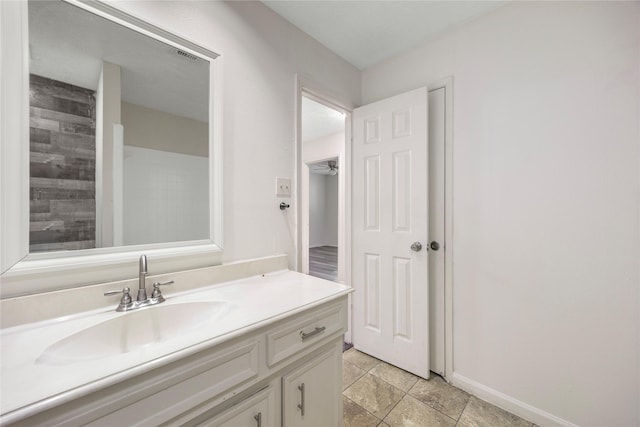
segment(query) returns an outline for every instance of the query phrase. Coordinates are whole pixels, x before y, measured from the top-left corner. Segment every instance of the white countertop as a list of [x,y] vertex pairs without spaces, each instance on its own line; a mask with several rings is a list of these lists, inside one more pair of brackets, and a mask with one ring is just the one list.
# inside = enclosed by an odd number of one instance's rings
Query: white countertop
[[84,329],[119,316],[126,316],[130,313],[117,313],[113,307],[41,322],[28,324],[2,330],[0,337],[1,368],[0,373],[0,422],[4,423],[23,418],[166,364],[272,323],[287,316],[348,294],[352,289],[347,286],[295,272],[284,270],[201,288],[187,292],[171,294],[171,288],[164,291],[166,301],[156,307],[195,301],[224,301],[229,303],[229,307],[217,321],[169,340],[142,347],[128,353],[65,364],[42,363],[37,360],[49,347],[60,340]]

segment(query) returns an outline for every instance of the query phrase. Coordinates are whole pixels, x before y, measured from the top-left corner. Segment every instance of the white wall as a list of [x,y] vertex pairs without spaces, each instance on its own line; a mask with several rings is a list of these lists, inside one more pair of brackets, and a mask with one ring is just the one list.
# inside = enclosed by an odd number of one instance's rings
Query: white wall
[[[304,142],[302,152],[302,161],[308,164],[326,160],[334,159],[344,155],[345,147],[345,135],[344,130],[327,136]],[[337,167],[340,167],[339,162]]]
[[333,176],[311,173],[309,177],[309,247],[328,246],[338,246],[338,176]]
[[323,175],[311,173],[309,175],[309,248],[323,246],[326,232],[325,228],[326,218],[326,181]]
[[568,422],[586,426],[639,426],[639,326],[640,240],[639,174],[640,166],[640,2],[515,2],[408,53],[363,72],[363,98],[366,104],[452,75],[454,79],[453,156],[453,284],[454,382],[544,424]]
[[326,213],[326,222],[327,236],[326,245],[338,247],[339,223],[339,175],[329,176],[331,175],[325,175],[325,180],[326,184],[325,189],[326,193],[325,194],[326,201],[325,205]]
[[224,69],[224,124],[224,262],[283,253],[289,254],[290,265],[294,265],[295,209],[280,212],[275,194],[275,176],[294,178],[296,72],[304,75],[333,92],[356,104],[360,102],[360,72],[316,42],[259,2],[117,2],[120,7],[222,54]]

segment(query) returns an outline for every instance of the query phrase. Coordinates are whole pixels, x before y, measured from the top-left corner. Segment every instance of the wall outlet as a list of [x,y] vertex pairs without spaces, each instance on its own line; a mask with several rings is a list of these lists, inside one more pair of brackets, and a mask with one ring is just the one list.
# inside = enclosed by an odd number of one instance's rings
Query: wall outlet
[[276,177],[276,196],[279,197],[291,197],[291,179],[289,178],[284,178]]

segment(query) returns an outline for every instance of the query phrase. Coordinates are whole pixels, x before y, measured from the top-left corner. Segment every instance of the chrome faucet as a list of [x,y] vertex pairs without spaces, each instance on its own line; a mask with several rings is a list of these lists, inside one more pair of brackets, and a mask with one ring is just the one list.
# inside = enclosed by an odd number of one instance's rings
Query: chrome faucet
[[146,277],[148,273],[147,266],[147,260],[146,255],[141,255],[139,262],[139,285],[137,297],[138,302],[147,300],[146,283]]
[[146,278],[148,274],[146,255],[141,255],[139,262],[139,275],[138,279],[139,283],[139,287],[137,297],[135,301],[132,300],[130,293],[130,288],[126,287],[121,290],[108,291],[103,294],[106,296],[113,295],[122,293],[123,295],[116,311],[127,311],[164,302],[165,300],[160,291],[160,286],[174,284],[173,280],[161,283],[157,282],[153,283],[153,291],[150,299],[147,297],[146,286]]

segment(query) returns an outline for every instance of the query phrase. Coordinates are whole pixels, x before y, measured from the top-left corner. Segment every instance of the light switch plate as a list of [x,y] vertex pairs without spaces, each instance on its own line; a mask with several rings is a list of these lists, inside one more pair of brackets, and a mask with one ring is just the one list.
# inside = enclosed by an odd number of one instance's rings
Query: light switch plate
[[291,179],[289,178],[284,178],[276,177],[276,196],[279,197],[291,197]]

